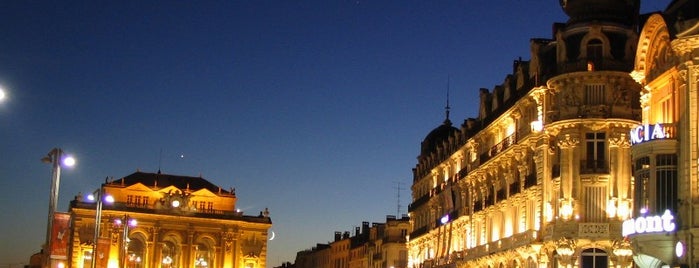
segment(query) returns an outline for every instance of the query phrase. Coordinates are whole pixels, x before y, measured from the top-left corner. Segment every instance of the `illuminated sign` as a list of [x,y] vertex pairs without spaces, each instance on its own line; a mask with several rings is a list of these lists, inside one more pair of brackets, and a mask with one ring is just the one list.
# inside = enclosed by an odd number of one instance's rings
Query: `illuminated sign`
[[642,143],[643,142],[658,139],[663,139],[667,137],[664,129],[662,125],[658,123],[654,125],[645,124],[632,129],[630,133],[631,143],[634,144]]
[[671,232],[675,230],[676,226],[674,221],[674,217],[669,210],[665,210],[664,214],[661,216],[645,216],[632,219],[625,220],[622,225],[622,236],[626,236],[634,234],[650,233],[665,232]]

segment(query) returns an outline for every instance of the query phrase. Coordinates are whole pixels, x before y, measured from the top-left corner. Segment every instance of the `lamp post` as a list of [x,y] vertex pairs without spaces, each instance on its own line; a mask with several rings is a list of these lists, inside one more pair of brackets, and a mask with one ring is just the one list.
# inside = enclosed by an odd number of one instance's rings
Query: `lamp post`
[[63,151],[59,148],[53,148],[46,156],[41,159],[42,162],[52,164],[52,175],[49,202],[48,219],[45,246],[46,246],[45,259],[44,263],[45,267],[50,267],[51,263],[51,237],[53,225],[53,220],[56,209],[56,206],[58,202],[58,196],[60,181],[61,164],[69,167],[75,165],[75,159],[69,156],[64,156]]
[[130,227],[136,227],[137,223],[136,219],[132,218],[131,219],[128,215],[124,215],[123,219],[119,218],[115,220],[115,224],[119,226],[123,226],[122,241],[122,247],[120,250],[120,254],[121,268],[125,268],[126,266],[128,254],[128,245],[129,241],[128,236]]
[[101,229],[101,222],[103,202],[106,201],[109,203],[113,203],[113,199],[110,195],[105,196],[104,191],[102,186],[91,195],[87,197],[88,199],[96,201],[95,214],[95,224],[93,242],[92,249],[92,253],[91,268],[96,268],[96,260],[99,256],[97,253],[97,245],[99,240],[99,236]]

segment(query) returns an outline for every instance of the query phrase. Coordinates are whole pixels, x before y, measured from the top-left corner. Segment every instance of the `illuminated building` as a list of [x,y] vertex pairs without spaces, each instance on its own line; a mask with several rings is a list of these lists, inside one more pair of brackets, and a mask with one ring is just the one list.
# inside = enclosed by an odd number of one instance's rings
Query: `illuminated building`
[[[100,188],[104,200],[100,211],[95,202],[78,197],[71,202],[72,227],[71,267],[80,268],[91,267],[93,259],[97,268],[131,267],[136,268],[203,267],[266,268],[267,233],[272,224],[267,209],[256,216],[249,216],[237,211],[235,189],[224,190],[200,177],[192,177],[152,173],[137,172],[117,180],[108,179]],[[96,212],[101,212],[100,231],[95,242]],[[97,251],[93,255],[93,245]]]
[[623,231],[632,244],[634,262],[640,267],[659,267],[666,264],[675,267],[697,267],[699,263],[699,241],[695,240],[699,227],[695,221],[699,220],[696,207],[699,202],[699,176],[697,167],[699,148],[699,57],[699,2],[682,0],[672,2],[664,12],[650,15],[642,26],[635,58],[635,66],[631,75],[643,88],[641,94],[642,124],[632,131],[633,174],[635,182],[633,216],[624,226]]
[[388,215],[385,223],[373,223],[363,222],[361,228],[356,226],[354,236],[347,232],[335,232],[334,241],[327,244],[318,244],[311,249],[298,252],[295,260],[294,267],[299,268],[385,268],[389,267],[398,268],[406,268],[408,261],[407,256],[406,237],[410,227],[410,222],[407,216],[400,218]]
[[413,170],[412,201],[409,210],[412,227],[408,242],[410,267],[629,267],[633,265],[630,245],[621,234],[622,222],[630,217],[633,204],[632,168],[630,131],[638,126],[641,114],[639,99],[641,88],[631,77],[638,38],[639,1],[615,0],[569,0],[559,2],[570,19],[565,23],[554,24],[553,39],[531,39],[531,61],[515,60],[512,74],[507,76],[502,84],[491,90],[481,88],[479,113],[476,119],[466,119],[460,128],[453,127],[447,110],[446,120],[423,139],[417,165]]

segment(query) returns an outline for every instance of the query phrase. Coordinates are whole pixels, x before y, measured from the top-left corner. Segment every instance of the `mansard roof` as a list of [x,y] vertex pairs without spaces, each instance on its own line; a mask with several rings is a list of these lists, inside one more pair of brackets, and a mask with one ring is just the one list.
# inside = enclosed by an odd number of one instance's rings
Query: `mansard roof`
[[157,173],[149,173],[138,171],[134,173],[117,180],[112,181],[107,183],[107,185],[121,185],[126,187],[140,183],[146,186],[151,187],[165,188],[166,187],[173,186],[179,189],[188,189],[191,191],[195,191],[203,189],[207,189],[213,193],[235,194],[233,190],[225,190],[201,177],[196,177],[177,175],[163,174],[159,172]]

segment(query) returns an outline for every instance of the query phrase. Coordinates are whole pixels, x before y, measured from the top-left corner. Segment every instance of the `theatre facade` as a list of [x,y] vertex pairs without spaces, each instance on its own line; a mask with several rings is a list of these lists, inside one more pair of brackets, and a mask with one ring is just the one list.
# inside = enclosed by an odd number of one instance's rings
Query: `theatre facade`
[[197,267],[266,268],[267,233],[272,224],[268,210],[260,211],[258,215],[245,215],[236,209],[237,199],[234,188],[224,189],[211,183],[203,178],[155,173],[137,172],[119,179],[107,179],[95,193],[102,197],[100,202],[78,196],[71,202],[69,210],[71,220],[70,267],[97,267],[101,268],[124,267],[142,268]]

